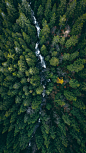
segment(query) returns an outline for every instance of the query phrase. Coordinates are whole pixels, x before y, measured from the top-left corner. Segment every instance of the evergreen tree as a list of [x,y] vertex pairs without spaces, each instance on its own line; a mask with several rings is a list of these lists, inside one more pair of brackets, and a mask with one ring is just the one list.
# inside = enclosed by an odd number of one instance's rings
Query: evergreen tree
[[45,6],[45,14],[44,12],[45,18],[48,22],[49,21],[51,14],[51,0],[47,0],[47,2]]
[[[79,59],[81,58],[77,59],[78,60],[74,61],[74,63],[67,66],[67,68],[69,71],[73,71],[77,72],[82,70],[84,67],[83,63],[84,64],[85,63],[85,59]],[[79,65],[79,66],[78,67],[78,65]]]

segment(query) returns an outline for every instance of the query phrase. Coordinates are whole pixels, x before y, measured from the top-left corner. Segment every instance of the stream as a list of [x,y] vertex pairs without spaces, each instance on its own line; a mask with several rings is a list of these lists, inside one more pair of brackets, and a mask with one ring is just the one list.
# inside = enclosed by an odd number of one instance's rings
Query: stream
[[[46,84],[47,82],[51,82],[51,81],[50,79],[46,79],[45,74],[46,68],[46,64],[43,56],[40,54],[39,45],[40,42],[38,40],[35,46],[35,53],[38,60],[36,67],[39,69],[39,73],[41,80],[41,84],[42,84],[44,89],[42,93],[42,101],[40,105],[39,116],[39,118],[36,124],[32,134],[31,137],[33,137],[29,140],[28,145],[26,148],[26,149],[25,153],[29,153],[30,152],[30,148],[31,146],[33,147],[33,151],[31,152],[35,153],[35,152],[37,148],[36,149],[35,138],[35,134],[37,129],[40,125],[41,121],[40,118],[42,110],[43,105],[46,105],[46,96],[47,96],[45,92],[46,92]],[[37,32],[37,36],[39,39],[39,35],[41,30],[37,21],[34,14],[34,11],[32,10],[30,4],[31,6],[31,1],[28,6],[29,8],[30,6],[31,11],[31,15],[33,22],[33,23],[36,28]],[[66,75],[59,70],[58,71],[58,76],[62,75],[62,76]],[[61,24],[59,31],[58,32],[58,36],[59,34],[62,26]],[[29,111],[30,113],[30,108],[27,109],[27,115]],[[62,56],[61,59],[59,59],[60,64],[62,61]]]
[[[38,59],[37,68],[39,68],[40,76],[41,80],[41,84],[42,84],[44,89],[42,93],[42,101],[40,107],[39,113],[41,116],[42,106],[45,105],[46,105],[46,97],[45,99],[46,93],[45,95],[46,82],[50,82],[52,80],[48,79],[47,81],[44,74],[46,70],[46,65],[44,59],[44,58],[40,53],[39,46],[39,42],[37,42],[35,46],[35,52],[36,56]],[[27,153],[29,153],[30,145],[31,147],[32,143],[34,143],[35,137],[34,138],[35,134],[35,133],[41,122],[40,118],[39,117],[37,124],[36,124],[32,134],[32,137],[28,144],[27,151]],[[34,14],[33,10],[31,9],[31,14],[33,22],[37,30],[37,35],[39,39],[39,35],[41,30],[37,21]],[[29,4],[28,6],[31,8],[31,6]],[[27,108],[27,113],[29,111]],[[28,3],[31,4],[31,3],[32,2]]]

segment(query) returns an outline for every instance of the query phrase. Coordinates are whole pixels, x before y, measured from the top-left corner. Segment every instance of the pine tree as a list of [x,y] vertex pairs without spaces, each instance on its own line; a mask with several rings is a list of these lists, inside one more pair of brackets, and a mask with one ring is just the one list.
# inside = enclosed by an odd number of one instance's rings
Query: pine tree
[[43,143],[43,139],[41,131],[39,132],[37,129],[36,136],[36,142],[38,150],[42,147]]
[[51,16],[50,23],[50,27],[53,27],[55,24],[56,18],[56,14],[55,13]]
[[78,39],[77,36],[73,35],[75,36],[69,37],[71,38],[67,40],[65,44],[65,45],[67,49],[72,46],[75,46],[76,43],[78,43]]
[[[67,68],[69,71],[73,71],[77,72],[82,70],[84,67],[83,63],[84,64],[85,63],[85,59],[79,59],[81,58],[77,59],[78,60],[74,61],[74,63],[67,66]],[[79,66],[78,67],[78,65],[79,65]]]
[[69,6],[68,6],[65,14],[67,18],[71,18],[73,16],[74,12],[76,9],[77,1],[75,0],[73,2],[69,3]]
[[41,25],[41,22],[40,22],[43,18],[43,8],[41,4],[38,9],[37,16],[39,18],[39,22]]
[[66,90],[65,89],[64,94],[66,98],[67,99],[71,101],[73,100],[74,101],[78,100],[77,99],[77,98],[73,93]]
[[61,17],[64,13],[66,6],[66,0],[60,0],[59,7],[58,5],[57,12],[57,17],[60,17],[61,14]]
[[50,32],[50,29],[48,25],[46,19],[43,23],[43,28],[40,33],[39,37],[41,38],[42,36],[42,39],[44,35],[45,39],[47,39]]
[[50,65],[55,66],[59,64],[59,62],[58,58],[54,57],[52,57],[50,61]]
[[16,17],[17,19],[18,14],[16,9],[11,2],[10,4],[10,1],[6,0],[5,0],[6,5],[7,9],[8,17],[11,22],[15,22]]
[[49,21],[51,14],[51,0],[47,0],[47,2],[45,8],[45,14],[44,12],[45,18],[48,22]]
[[86,19],[86,13],[84,14],[79,17],[78,18],[73,26],[71,33],[72,34],[76,35],[81,33],[83,26],[84,23]]
[[73,88],[78,88],[80,85],[78,81],[74,79],[71,79],[69,82],[70,86]]
[[41,55],[42,53],[45,57],[48,53],[47,49],[45,45],[42,45],[41,50]]

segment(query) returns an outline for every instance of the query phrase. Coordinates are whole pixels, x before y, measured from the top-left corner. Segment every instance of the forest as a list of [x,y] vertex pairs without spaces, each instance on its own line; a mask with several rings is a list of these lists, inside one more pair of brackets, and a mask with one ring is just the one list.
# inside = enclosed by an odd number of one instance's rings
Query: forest
[[[0,153],[86,153],[86,0],[0,0]],[[46,69],[42,67],[40,62],[35,53],[35,46],[38,41],[39,45],[40,52],[44,59],[46,65]],[[36,27],[33,22],[32,9],[40,28],[40,32],[38,37]],[[43,96],[43,92],[45,92],[45,96]]]

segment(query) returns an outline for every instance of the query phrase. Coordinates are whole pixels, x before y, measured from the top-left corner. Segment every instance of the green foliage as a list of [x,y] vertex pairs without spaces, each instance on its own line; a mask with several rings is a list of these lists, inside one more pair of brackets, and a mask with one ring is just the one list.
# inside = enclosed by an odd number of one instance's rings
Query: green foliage
[[70,19],[73,15],[76,8],[77,2],[76,0],[73,0],[69,5],[67,8],[67,10],[65,14],[69,19],[70,16]]
[[18,96],[16,96],[15,101],[15,103],[21,103],[21,98]]
[[82,78],[84,78],[82,79],[86,78],[86,69],[85,68],[81,71],[79,71],[78,75]]
[[60,25],[65,25],[66,17],[66,15],[61,16],[60,14],[60,16],[59,25],[62,26]]
[[36,75],[34,77],[33,75],[30,79],[30,83],[34,86],[39,86],[40,82],[40,77]]
[[7,0],[5,0],[6,5],[7,9],[8,16],[11,22],[14,22],[18,15],[17,11],[13,5],[12,3],[11,3]]
[[34,54],[35,53],[30,52],[32,53],[28,53],[28,55],[25,55],[25,58],[27,63],[29,67],[33,66],[34,67],[35,66],[36,58]]
[[60,17],[60,15],[63,15],[65,11],[66,1],[67,0],[60,0],[59,7],[58,5],[57,12],[57,16]]
[[65,41],[65,37],[62,37],[59,42],[61,45],[64,45]]
[[53,84],[52,83],[48,85],[46,90],[46,94],[48,94],[48,96],[53,89]]
[[70,54],[68,53],[64,53],[63,56],[63,60],[65,61],[70,59]]
[[78,18],[73,26],[71,33],[72,34],[76,35],[80,33],[81,33],[81,31],[83,27],[83,23],[85,22],[86,18],[86,13],[84,14],[79,17]]
[[60,40],[59,36],[57,35],[58,36],[54,36],[52,43],[54,45],[56,45]]
[[81,86],[81,90],[84,91],[86,91],[86,83],[84,82],[82,82]]
[[47,0],[47,1],[45,9],[45,13],[44,14],[47,21],[50,19],[51,13],[51,0]]
[[48,25],[46,19],[43,23],[43,28],[40,33],[39,37],[42,37],[42,39],[44,35],[45,39],[47,39],[50,32],[50,29]]
[[29,96],[29,99],[24,99],[23,102],[24,107],[25,106],[29,106],[30,102],[31,102],[31,98]]
[[78,101],[75,102],[77,103],[73,102],[73,105],[77,108],[81,109],[82,110],[86,109],[86,107],[83,101],[82,100],[78,100]]
[[72,119],[71,125],[74,129],[75,130],[79,132],[80,132],[80,129],[77,123],[77,121],[76,123],[74,119]]
[[74,101],[78,100],[77,99],[77,97],[75,97],[75,95],[71,92],[67,90],[64,91],[64,96],[65,96],[67,100]]
[[30,24],[29,18],[28,21],[24,13],[20,13],[20,15],[18,19],[16,21],[17,25],[18,23],[20,27],[25,30],[25,33],[27,31]]
[[43,13],[43,8],[41,4],[38,9],[38,10],[37,14],[38,18],[42,19]]
[[81,58],[77,59],[78,60],[74,61],[74,63],[67,66],[67,68],[69,71],[73,71],[77,72],[82,70],[84,67],[83,63],[84,64],[85,63],[85,59],[79,59]]
[[30,75],[38,74],[39,72],[38,68],[34,67],[30,67],[29,72]]
[[50,61],[50,65],[55,66],[59,64],[59,59],[55,57],[52,57]]
[[19,12],[23,13],[22,12],[31,20],[31,9],[32,8],[28,7],[28,2],[25,0],[23,0],[22,3],[18,3],[19,11]]
[[26,78],[22,78],[21,81],[22,84],[25,84],[27,82]]
[[66,148],[68,146],[68,142],[66,137],[62,136],[62,143]]
[[52,53],[52,57],[53,55],[55,57],[57,54],[56,50],[55,52],[54,50]]
[[32,109],[37,109],[41,103],[41,99],[37,99],[39,98],[35,99],[37,98],[33,99],[32,104]]
[[[46,153],[68,153],[72,152],[81,153],[86,153],[85,148],[85,144],[86,140],[85,136],[86,132],[86,123],[85,119],[86,113],[86,107],[85,103],[86,95],[85,96],[86,86],[85,80],[86,76],[86,62],[85,58],[86,54],[86,31],[85,27],[86,19],[86,0],[57,0],[59,1],[51,0],[32,0],[30,6],[28,1],[24,0],[0,0],[0,122],[0,153],[14,153],[27,152],[27,147],[29,148],[29,152]],[[39,44],[39,48],[41,53],[45,58],[46,64],[46,69],[42,68],[38,59],[35,53],[35,45],[38,40]],[[33,21],[31,8],[34,12],[37,21],[36,27]],[[39,24],[41,31],[40,29],[39,38],[37,35],[37,25]],[[42,85],[41,82],[41,76],[43,73],[44,80]],[[45,98],[42,94],[44,88],[43,84],[45,85]],[[31,147],[28,146],[29,141],[31,141]]]
[[20,87],[20,83],[15,83],[13,86],[14,89],[19,89]]
[[77,36],[74,35],[70,37],[71,38],[67,40],[65,44],[65,45],[67,49],[72,46],[75,46],[76,43],[78,43],[78,39]]
[[41,50],[41,52],[45,57],[48,53],[47,49],[45,45],[42,45]]
[[59,105],[64,106],[65,104],[65,102],[59,99],[56,99],[55,102]]
[[70,125],[70,120],[67,115],[62,115],[62,118],[64,122],[68,125]]
[[69,60],[71,61],[77,57],[78,55],[79,57],[79,52],[77,51],[75,52],[70,54],[70,59]]
[[18,112],[18,116],[19,115],[24,112],[26,111],[26,109],[22,103],[21,106]]
[[50,27],[53,27],[55,24],[56,18],[56,14],[55,13],[51,16],[50,23]]
[[43,91],[43,87],[41,85],[40,87],[36,89],[36,93],[39,94],[41,94]]
[[16,112],[12,114],[10,119],[10,123],[14,122],[16,120],[17,114]]
[[22,34],[24,39],[28,45],[29,42],[30,44],[30,37],[24,32]]
[[42,147],[43,143],[43,141],[42,134],[38,132],[36,135],[36,142],[38,150]]
[[56,4],[55,2],[52,8],[52,14],[56,13]]
[[42,45],[46,42],[45,36],[42,36],[40,42],[41,46]]
[[[26,148],[27,144],[27,141],[29,141],[28,134],[23,131],[21,134],[20,139],[19,137],[20,147],[22,150]],[[24,143],[22,140],[24,137]]]
[[52,107],[51,104],[47,103],[46,106],[46,107],[49,111]]
[[46,147],[47,148],[48,148],[50,143],[49,139],[45,139],[44,144]]
[[56,135],[55,128],[53,125],[50,129],[50,134],[52,139],[55,139],[56,136],[55,133]]
[[69,83],[72,88],[76,88],[80,86],[79,82],[75,79],[71,79],[69,82]]
[[19,71],[24,72],[26,68],[25,67],[26,64],[25,61],[20,59],[18,62],[19,70]]
[[63,134],[65,136],[66,136],[66,132],[64,123],[59,122],[61,123],[58,124],[59,130],[60,128],[61,134]]

